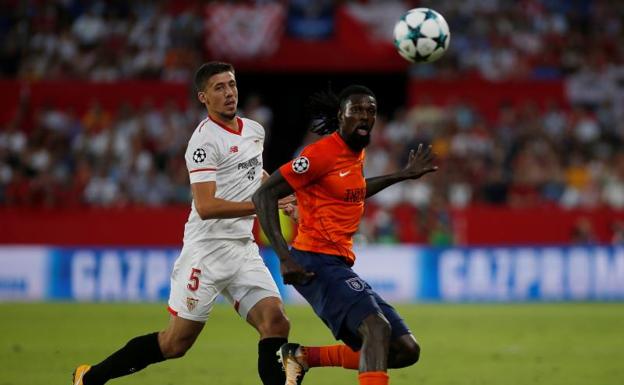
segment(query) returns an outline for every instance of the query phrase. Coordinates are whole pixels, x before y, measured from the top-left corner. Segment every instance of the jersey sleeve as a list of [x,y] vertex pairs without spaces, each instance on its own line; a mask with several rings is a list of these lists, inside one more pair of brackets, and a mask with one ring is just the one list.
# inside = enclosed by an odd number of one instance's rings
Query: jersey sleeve
[[215,145],[211,143],[204,143],[200,145],[195,145],[190,143],[187,149],[185,156],[186,163],[189,174],[190,183],[208,182],[216,180],[217,164],[218,164],[219,154]]
[[304,149],[299,156],[283,165],[279,169],[280,173],[294,190],[298,190],[313,182],[328,173],[333,169],[334,161],[334,157],[316,146],[310,145]]

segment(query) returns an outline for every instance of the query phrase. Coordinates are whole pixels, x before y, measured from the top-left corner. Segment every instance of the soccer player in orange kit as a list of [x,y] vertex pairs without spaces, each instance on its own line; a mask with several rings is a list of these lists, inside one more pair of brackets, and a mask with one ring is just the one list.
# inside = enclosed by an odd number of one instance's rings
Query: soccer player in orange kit
[[[340,366],[351,369],[359,369],[359,384],[364,385],[387,385],[389,380],[386,369],[406,367],[419,361],[420,349],[418,343],[394,308],[387,303],[362,279],[351,268],[355,260],[352,237],[356,233],[364,208],[364,200],[391,185],[407,179],[416,179],[437,169],[432,163],[431,145],[424,149],[421,143],[416,152],[412,149],[406,167],[394,174],[364,179],[363,172],[365,153],[376,118],[377,102],[373,92],[364,86],[353,85],[346,88],[337,96],[330,92],[317,94],[311,100],[312,117],[317,121],[311,131],[327,136],[305,148],[299,157],[281,166],[252,196],[261,225],[280,259],[284,283],[291,284],[311,305],[316,313],[332,331],[336,339],[342,340],[346,345],[306,347],[291,343],[284,344],[279,352],[286,372],[286,385],[293,384],[309,367],[328,366]],[[278,217],[278,199],[295,191],[300,215],[298,233],[290,251],[281,233]]]

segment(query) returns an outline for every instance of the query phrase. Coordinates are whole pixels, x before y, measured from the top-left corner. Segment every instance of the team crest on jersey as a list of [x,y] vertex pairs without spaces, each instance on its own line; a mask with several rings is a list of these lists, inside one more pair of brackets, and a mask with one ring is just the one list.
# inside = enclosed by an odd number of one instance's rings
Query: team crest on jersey
[[188,310],[192,312],[196,307],[198,303],[199,300],[194,298],[188,297],[186,299],[186,303]]
[[205,160],[207,155],[206,154],[205,150],[201,148],[197,148],[193,154],[193,160],[197,163],[201,163]]
[[361,292],[362,291],[366,288],[366,285],[362,279],[358,277],[354,277],[349,279],[345,281],[350,288],[355,291]]
[[310,161],[305,156],[301,156],[297,158],[292,162],[292,169],[294,172],[299,174],[304,173],[308,170],[310,165]]

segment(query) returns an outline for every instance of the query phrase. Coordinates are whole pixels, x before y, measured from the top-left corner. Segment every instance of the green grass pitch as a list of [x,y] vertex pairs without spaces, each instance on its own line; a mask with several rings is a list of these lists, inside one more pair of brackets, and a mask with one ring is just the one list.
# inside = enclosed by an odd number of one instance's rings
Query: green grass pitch
[[[624,383],[624,303],[596,304],[447,305],[426,304],[397,306],[423,347],[421,361],[413,367],[390,371],[391,385],[453,385],[457,384],[492,385],[522,385],[533,384],[556,385],[615,385]],[[97,362],[124,344],[129,338],[162,328],[168,319],[164,304],[90,304],[62,303],[26,304],[0,303],[0,385],[70,384],[70,375],[76,364]],[[159,385],[260,384],[256,371],[257,336],[255,331],[241,320],[228,305],[217,305],[197,343],[185,357],[151,366],[134,375],[111,381],[111,384]],[[288,306],[287,310],[292,323],[291,340],[311,345],[335,343],[324,326],[306,306]],[[338,368],[316,368],[309,372],[304,383],[308,385],[357,384],[356,372]]]

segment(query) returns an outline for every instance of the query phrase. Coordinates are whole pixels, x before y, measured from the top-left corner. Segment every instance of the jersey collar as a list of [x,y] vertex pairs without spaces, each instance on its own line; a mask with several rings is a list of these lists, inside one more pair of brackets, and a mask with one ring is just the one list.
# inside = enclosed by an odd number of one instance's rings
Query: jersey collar
[[208,119],[223,129],[233,134],[240,136],[242,135],[243,125],[243,120],[239,117],[237,115],[236,119],[239,131],[235,131],[216,120],[211,118],[212,117],[208,116]]

